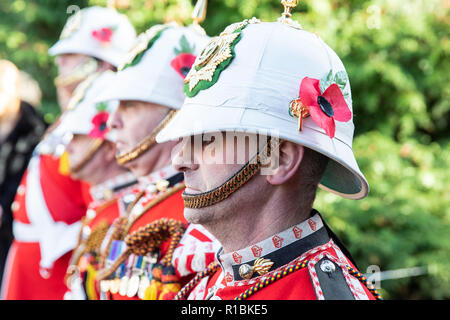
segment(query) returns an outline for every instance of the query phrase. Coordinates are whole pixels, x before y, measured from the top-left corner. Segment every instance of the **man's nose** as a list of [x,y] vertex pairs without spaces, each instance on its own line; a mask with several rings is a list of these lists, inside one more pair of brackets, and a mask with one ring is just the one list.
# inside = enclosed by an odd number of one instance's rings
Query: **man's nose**
[[117,129],[122,128],[122,122],[120,112],[120,108],[119,106],[109,118],[107,122],[107,125],[109,128],[117,130]]
[[199,164],[197,160],[195,155],[193,146],[191,142],[191,137],[187,137],[179,141],[175,146],[172,151],[172,165],[174,169],[181,172],[185,172],[189,170],[196,170],[199,168]]

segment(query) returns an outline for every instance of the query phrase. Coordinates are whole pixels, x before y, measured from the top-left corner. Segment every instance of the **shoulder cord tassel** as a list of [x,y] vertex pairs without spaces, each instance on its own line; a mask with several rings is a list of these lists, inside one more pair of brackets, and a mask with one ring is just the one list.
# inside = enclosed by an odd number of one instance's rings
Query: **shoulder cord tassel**
[[170,188],[154,199],[148,204],[143,208],[142,212],[129,222],[129,217],[133,208],[138,202],[145,194],[145,191],[141,191],[137,196],[135,200],[128,206],[126,216],[116,219],[113,224],[114,232],[111,237],[108,241],[105,251],[102,256],[101,265],[102,269],[105,266],[106,260],[113,241],[123,239],[135,222],[149,210],[175,193],[181,190],[185,187],[185,183],[179,183],[174,186]]

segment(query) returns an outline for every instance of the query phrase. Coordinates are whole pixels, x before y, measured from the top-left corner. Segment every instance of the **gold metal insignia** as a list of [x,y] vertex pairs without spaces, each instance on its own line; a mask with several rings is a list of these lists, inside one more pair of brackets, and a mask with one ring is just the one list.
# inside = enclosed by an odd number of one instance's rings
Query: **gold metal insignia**
[[196,59],[193,66],[183,82],[188,85],[189,91],[192,91],[197,84],[201,81],[205,81],[212,82],[214,74],[221,63],[233,56],[232,48],[235,41],[241,33],[241,30],[249,24],[257,23],[261,21],[253,17],[250,21],[247,19],[241,22],[235,23],[229,26],[217,37],[212,38],[206,47],[202,51]]
[[281,3],[284,7],[284,11],[278,21],[279,22],[286,24],[291,27],[302,30],[302,26],[296,21],[291,19],[292,14],[291,13],[292,9],[296,7],[298,3],[298,0],[282,0]]
[[206,0],[198,0],[193,10],[192,16],[193,22],[189,27],[191,28],[198,33],[205,36],[206,34],[205,30],[199,25],[206,19],[207,7],[208,1]]
[[201,69],[197,70],[193,66],[183,82],[189,83],[189,90],[191,91],[201,80],[212,81],[212,78],[219,64],[232,56],[231,47],[234,41],[241,33],[234,33],[232,34],[228,34],[213,38],[210,42],[197,58],[195,65],[196,67],[200,67]]
[[288,18],[291,17],[291,13],[292,9],[296,7],[298,3],[298,0],[282,0],[281,3],[284,7],[284,11],[282,15],[282,17]]
[[270,269],[273,265],[275,263],[270,260],[271,259],[260,258],[256,260],[255,260],[253,268],[261,276],[267,274]]
[[289,112],[294,116],[298,118],[298,130],[302,132],[302,129],[303,119],[309,116],[309,111],[307,107],[302,104],[299,98],[298,99],[292,100],[290,103],[290,107]]
[[253,267],[247,264],[242,264],[239,268],[239,273],[241,277],[248,280],[249,279],[253,276],[254,272],[256,272],[261,276],[267,274],[274,263],[269,259],[261,258],[259,258],[254,261]]

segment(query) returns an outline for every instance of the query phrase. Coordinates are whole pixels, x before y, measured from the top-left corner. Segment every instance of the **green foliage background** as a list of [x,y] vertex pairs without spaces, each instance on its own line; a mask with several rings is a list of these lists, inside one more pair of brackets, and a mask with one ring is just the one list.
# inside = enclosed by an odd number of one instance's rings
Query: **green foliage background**
[[[382,281],[381,292],[386,299],[450,299],[450,159],[449,136],[450,108],[450,34],[449,2],[443,0],[301,0],[293,15],[307,30],[318,33],[338,54],[346,66],[352,87],[356,130],[354,148],[359,163],[371,186],[370,194],[366,199],[358,201],[346,200],[322,191],[318,195],[315,205],[353,254],[362,272],[370,265],[378,265],[383,270],[421,266],[428,269],[427,275]],[[52,58],[47,55],[48,48],[56,41],[68,16],[67,9],[70,5],[77,5],[81,8],[92,5],[105,5],[107,0],[30,0],[2,0],[0,4],[0,58],[11,60],[20,68],[32,74],[40,83],[43,93],[43,102],[40,110],[48,122],[52,122],[59,111],[53,81],[56,71]],[[209,35],[216,35],[228,24],[255,16],[265,21],[273,21],[280,16],[282,8],[278,0],[210,0],[207,19],[203,25]],[[189,22],[194,0],[120,0],[128,6],[118,9],[129,17],[139,33],[154,24],[174,20]]]

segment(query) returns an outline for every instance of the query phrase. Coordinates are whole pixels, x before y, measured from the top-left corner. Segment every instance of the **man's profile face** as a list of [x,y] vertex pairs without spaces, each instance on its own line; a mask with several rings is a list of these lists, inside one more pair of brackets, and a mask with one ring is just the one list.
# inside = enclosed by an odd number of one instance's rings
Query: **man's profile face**
[[[184,193],[191,194],[197,194],[210,191],[220,186],[230,178],[244,166],[256,153],[260,149],[256,135],[243,133],[222,133],[218,133],[203,135],[199,135],[181,140],[175,147],[172,154],[172,163],[177,170],[184,172],[185,182],[186,188]],[[260,175],[256,175],[242,188],[238,190],[230,197],[220,202],[208,207],[200,208],[185,208],[184,214],[187,220],[193,223],[206,223],[223,217],[222,214],[232,213],[233,208],[237,208],[245,203],[249,203],[251,199],[258,195],[262,195],[259,190],[265,178]]]
[[[115,141],[118,155],[127,153],[140,143],[145,138],[150,135],[170,110],[168,107],[163,106],[146,102],[138,101],[125,100],[120,102],[120,105],[109,121],[109,126],[114,130],[117,137]],[[150,149],[136,159],[124,164],[124,166],[132,170],[136,175],[141,176],[148,165],[147,162]]]

